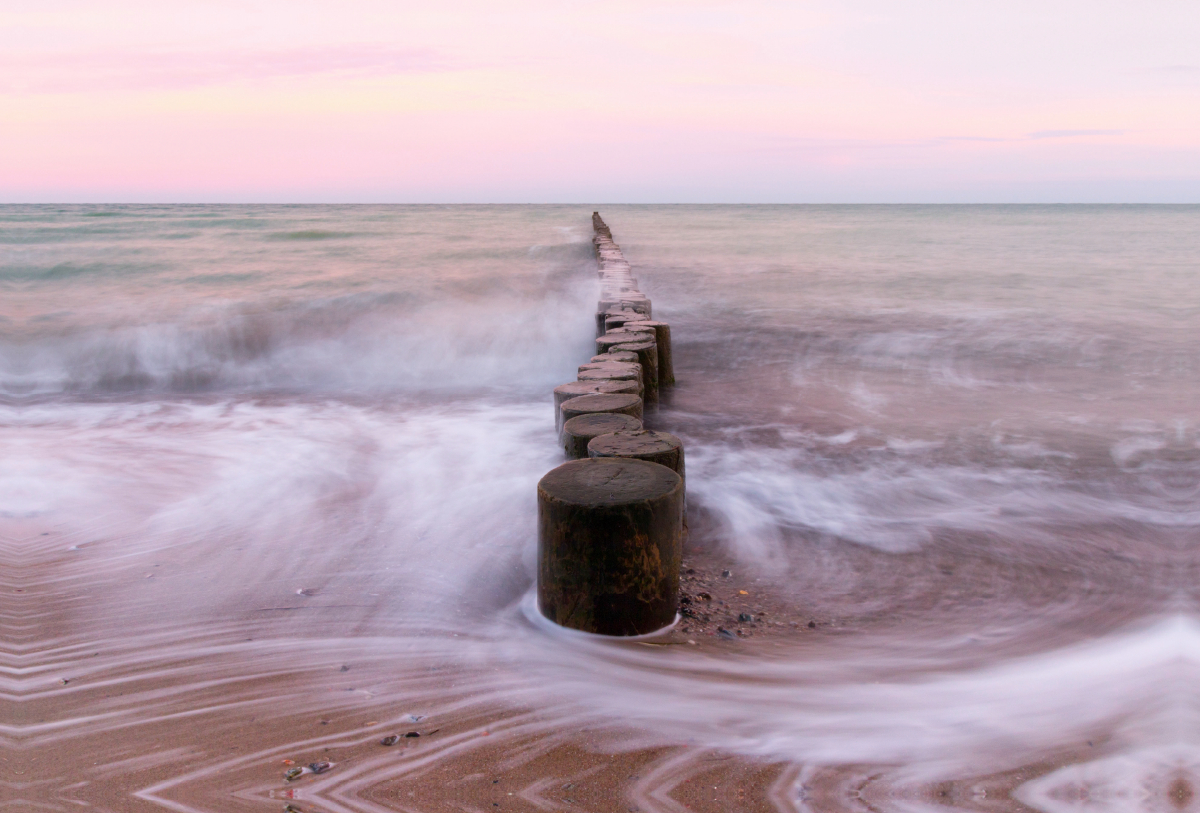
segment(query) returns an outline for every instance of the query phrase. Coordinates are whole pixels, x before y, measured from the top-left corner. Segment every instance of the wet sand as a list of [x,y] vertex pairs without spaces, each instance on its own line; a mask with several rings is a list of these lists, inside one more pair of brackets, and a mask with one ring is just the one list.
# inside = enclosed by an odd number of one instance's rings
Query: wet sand
[[[299,811],[469,810],[672,811],[890,809],[900,802],[985,811],[1028,809],[1010,796],[1014,788],[1106,748],[1105,732],[1015,771],[930,784],[907,784],[887,765],[820,766],[749,757],[638,728],[636,719],[606,720],[568,702],[552,704],[524,679],[520,662],[463,663],[444,630],[383,640],[322,635],[362,623],[360,599],[351,591],[291,590],[229,608],[223,623],[157,625],[148,614],[95,620],[109,635],[80,635],[70,608],[119,605],[118,599],[187,568],[190,558],[170,549],[156,551],[154,566],[112,569],[97,559],[120,551],[71,550],[59,533],[36,522],[9,523],[24,566],[6,570],[5,635],[5,792],[13,805],[106,810],[259,810],[291,804]],[[744,576],[715,543],[711,522],[696,510],[684,568],[684,616],[675,630],[653,641],[620,645],[650,652],[679,648],[719,660],[821,659],[860,646],[877,653],[882,641],[899,637],[911,646],[914,624],[961,649],[953,659],[961,669],[1110,632],[1162,599],[1144,591],[1144,567],[1075,565],[1076,576],[1051,561],[1029,562],[1018,572],[980,545],[976,556],[963,556],[963,539],[901,558],[852,546],[826,552],[856,574],[860,589],[837,596],[824,595],[816,584],[791,586],[786,594],[763,578]],[[993,617],[1039,604],[1069,603],[1077,622],[1032,637],[1026,625],[1010,638],[1000,633],[972,641],[982,604]],[[1149,789],[1166,803],[1190,792],[1169,776],[1162,787]],[[285,770],[322,761],[333,763],[327,771],[284,781]],[[390,748],[379,743],[390,733],[402,738]],[[878,677],[898,678],[895,662]],[[1108,584],[1084,576],[1107,573]]]

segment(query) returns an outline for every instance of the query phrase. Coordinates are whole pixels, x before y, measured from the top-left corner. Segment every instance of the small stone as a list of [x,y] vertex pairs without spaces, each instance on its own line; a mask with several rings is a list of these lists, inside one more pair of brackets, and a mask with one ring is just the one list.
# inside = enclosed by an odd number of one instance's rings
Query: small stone
[[416,738],[421,736],[419,732],[415,731],[411,731],[403,735],[407,738]]
[[381,745],[390,747],[396,744],[401,738],[397,735],[390,735],[381,739],[380,742]]
[[753,622],[754,618],[750,613],[739,613],[738,620],[741,623],[748,623]]
[[728,578],[732,576],[732,572],[731,571],[726,569],[722,571],[722,577]]
[[722,638],[727,639],[736,640],[737,636],[732,632],[722,627],[717,627],[717,635]]
[[816,625],[815,621],[809,621],[807,625],[809,629],[815,629],[817,625]]
[[332,763],[325,761],[310,763],[308,769],[315,774],[320,774],[327,771],[333,767]]

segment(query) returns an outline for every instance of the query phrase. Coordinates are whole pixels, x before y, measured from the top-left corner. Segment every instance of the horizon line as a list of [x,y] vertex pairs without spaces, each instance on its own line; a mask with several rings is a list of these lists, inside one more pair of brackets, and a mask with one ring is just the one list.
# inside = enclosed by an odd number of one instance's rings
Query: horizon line
[[571,201],[542,201],[538,202],[498,201],[308,201],[268,200],[247,201],[215,200],[182,201],[178,200],[98,200],[78,201],[30,200],[26,201],[0,201],[0,206],[298,206],[1081,206],[1198,206],[1200,201],[1070,201],[815,201],[609,201],[605,202]]

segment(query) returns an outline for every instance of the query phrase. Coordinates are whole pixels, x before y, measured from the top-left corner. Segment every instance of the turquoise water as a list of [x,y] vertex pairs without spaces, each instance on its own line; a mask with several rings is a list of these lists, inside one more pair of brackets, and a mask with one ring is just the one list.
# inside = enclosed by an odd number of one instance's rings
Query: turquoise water
[[[739,641],[726,650],[633,649],[560,638],[529,622],[536,479],[559,462],[548,393],[591,354],[596,281],[588,206],[0,206],[0,573],[9,598],[0,608],[0,737],[38,781],[20,788],[26,802],[63,781],[49,755],[71,747],[93,755],[83,779],[152,806],[170,793],[116,765],[156,752],[156,735],[128,734],[120,753],[104,753],[113,732],[149,731],[172,715],[193,715],[266,760],[297,739],[283,722],[354,702],[367,720],[456,713],[464,706],[535,714],[499,738],[525,754],[578,727],[605,732],[617,748],[651,744],[679,757],[656,779],[666,786],[699,770],[710,750],[791,764],[794,780],[776,806],[803,810],[805,773],[834,766],[888,789],[876,803],[895,810],[939,784],[1027,769],[1013,799],[1056,813],[1083,789],[1102,807],[1170,810],[1200,763],[1195,680],[1200,663],[1195,584],[1200,507],[1197,404],[1200,206],[606,206],[601,209],[658,318],[672,323],[678,386],[654,419],[686,441],[693,539],[778,603],[819,618],[830,635]],[[199,746],[160,769],[183,788],[219,755]],[[364,793],[393,774],[365,766],[337,804],[367,811]],[[251,728],[222,704],[234,696],[273,723]]]

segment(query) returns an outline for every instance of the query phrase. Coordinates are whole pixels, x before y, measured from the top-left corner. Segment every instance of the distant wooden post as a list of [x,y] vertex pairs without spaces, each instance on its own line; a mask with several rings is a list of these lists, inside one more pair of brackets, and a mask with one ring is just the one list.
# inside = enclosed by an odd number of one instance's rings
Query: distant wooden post
[[668,386],[675,383],[671,346],[671,335],[669,323],[647,320],[645,321],[632,321],[623,323],[622,329],[652,328],[654,332],[657,348],[659,380],[660,386]]

